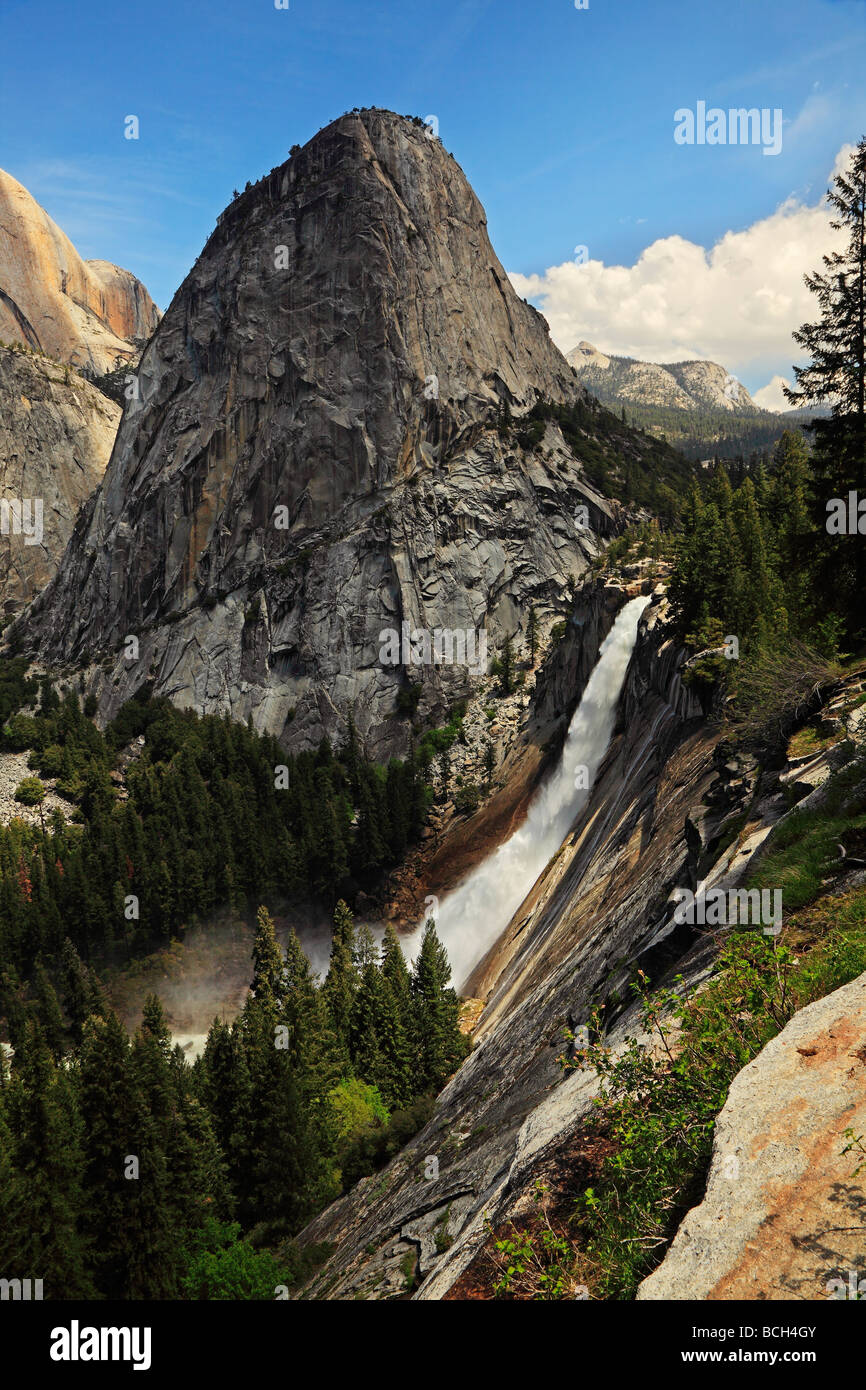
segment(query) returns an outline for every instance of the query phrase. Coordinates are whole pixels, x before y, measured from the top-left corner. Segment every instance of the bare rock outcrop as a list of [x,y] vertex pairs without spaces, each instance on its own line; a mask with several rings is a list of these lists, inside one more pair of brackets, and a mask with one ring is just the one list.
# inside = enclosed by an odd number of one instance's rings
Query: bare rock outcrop
[[846,1128],[866,1135],[866,974],[836,991],[802,1009],[735,1078],[716,1123],[713,1156],[704,1201],[687,1214],[663,1263],[639,1286],[638,1299],[775,1300],[845,1298],[866,1277],[863,1256],[866,1221],[866,1169],[855,1174],[864,1154],[844,1153]]
[[120,407],[69,368],[42,356],[0,347],[0,613],[7,616],[24,606],[53,577],[71,534],[81,506],[101,481],[115,438],[121,414]]
[[132,339],[147,340],[158,323],[159,313],[144,286],[129,272],[102,260],[84,262],[69,239],[25,188],[7,172],[0,170],[0,342],[23,344],[50,357],[96,374],[112,369],[117,359],[131,360],[138,355]]

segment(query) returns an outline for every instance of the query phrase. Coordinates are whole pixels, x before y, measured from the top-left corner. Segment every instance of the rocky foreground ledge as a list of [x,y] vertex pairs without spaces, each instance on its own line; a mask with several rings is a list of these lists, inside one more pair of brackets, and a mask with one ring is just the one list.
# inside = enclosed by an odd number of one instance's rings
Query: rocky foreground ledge
[[638,1300],[773,1300],[845,1298],[866,1274],[866,1169],[855,1175],[863,1154],[844,1152],[846,1128],[866,1135],[866,977],[865,973],[842,988],[802,1009],[736,1077],[717,1121],[712,1162],[704,1201],[685,1216],[664,1262],[639,1286]]

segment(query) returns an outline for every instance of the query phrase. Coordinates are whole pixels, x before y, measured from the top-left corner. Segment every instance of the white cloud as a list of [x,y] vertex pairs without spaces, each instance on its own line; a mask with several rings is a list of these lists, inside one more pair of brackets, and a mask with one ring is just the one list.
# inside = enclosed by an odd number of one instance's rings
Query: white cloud
[[794,385],[791,380],[777,374],[773,376],[768,384],[754,393],[752,397],[756,404],[765,410],[776,411],[784,411],[794,408],[793,403],[789,402],[783,393],[783,387]]
[[852,143],[846,143],[840,150],[836,157],[832,172],[833,177],[847,171],[851,158],[854,154],[857,147]]
[[[663,363],[694,358],[718,361],[739,376],[761,380],[803,357],[791,337],[793,329],[815,317],[816,301],[803,283],[803,275],[820,268],[822,255],[844,243],[844,235],[830,229],[830,212],[822,189],[821,201],[811,206],[791,196],[770,215],[742,231],[728,231],[708,250],[677,235],[652,242],[632,266],[607,265],[592,258],[582,265],[571,261],[547,269],[542,275],[510,275],[518,294],[537,303],[549,322],[553,340],[566,352],[584,338],[606,352]],[[833,173],[844,167],[852,147],[846,145],[836,158]]]

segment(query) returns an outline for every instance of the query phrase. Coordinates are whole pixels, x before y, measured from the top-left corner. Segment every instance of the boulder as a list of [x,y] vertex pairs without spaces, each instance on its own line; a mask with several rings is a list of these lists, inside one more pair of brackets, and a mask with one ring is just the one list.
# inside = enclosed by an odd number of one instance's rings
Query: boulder
[[863,1254],[866,1225],[866,1170],[855,1173],[865,1154],[844,1151],[847,1129],[866,1135],[866,974],[799,1011],[783,1030],[736,1077],[716,1124],[712,1161],[704,1200],[684,1218],[664,1262],[639,1286],[638,1299],[815,1300],[844,1296],[853,1271],[866,1278]]

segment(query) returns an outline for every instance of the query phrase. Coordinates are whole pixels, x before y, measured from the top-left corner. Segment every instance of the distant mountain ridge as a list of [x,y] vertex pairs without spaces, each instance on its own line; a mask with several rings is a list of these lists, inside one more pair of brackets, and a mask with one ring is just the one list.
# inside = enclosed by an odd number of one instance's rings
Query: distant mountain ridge
[[585,384],[606,404],[620,404],[632,400],[637,404],[689,409],[719,409],[731,414],[771,414],[755,404],[746,388],[722,366],[714,362],[698,360],[659,364],[601,353],[585,340],[565,356]]
[[786,428],[798,428],[820,411],[773,412],[759,407],[739,380],[722,365],[702,359],[660,364],[604,353],[584,340],[565,355],[584,386],[610,410],[625,410],[630,422],[657,436],[663,436],[692,458],[707,456],[731,457],[771,449]]

